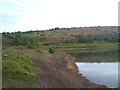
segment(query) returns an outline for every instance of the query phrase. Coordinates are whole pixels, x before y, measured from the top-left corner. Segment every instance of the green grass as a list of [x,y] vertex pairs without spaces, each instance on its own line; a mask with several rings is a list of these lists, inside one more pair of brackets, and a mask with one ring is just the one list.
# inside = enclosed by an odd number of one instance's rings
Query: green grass
[[2,38],[2,48],[6,48],[10,46],[14,46],[12,45],[14,41],[15,40],[10,39],[7,37],[3,35]]
[[64,48],[96,48],[105,47],[103,48],[108,47],[106,48],[111,47],[109,48],[114,47],[118,47],[118,43],[112,43],[102,42],[100,43],[86,43],[88,44],[84,43],[80,43],[66,44],[60,44],[62,43],[59,44],[46,46],[40,46],[40,48],[47,48],[45,49],[50,48],[57,48],[55,49]]
[[75,49],[69,50],[69,49],[64,51],[67,51],[65,52],[72,53],[89,53],[87,52],[92,53],[103,53],[113,51],[117,51],[119,49],[117,48],[99,48],[93,49],[89,49],[85,48],[87,49]]
[[23,54],[18,51],[18,50],[13,49],[9,51],[8,52],[3,54],[2,57],[2,80],[5,81],[10,81],[12,79],[20,80],[24,81],[21,83],[31,83],[32,81],[33,85],[35,81],[34,81],[36,77],[37,73],[36,65],[33,63],[32,58]]

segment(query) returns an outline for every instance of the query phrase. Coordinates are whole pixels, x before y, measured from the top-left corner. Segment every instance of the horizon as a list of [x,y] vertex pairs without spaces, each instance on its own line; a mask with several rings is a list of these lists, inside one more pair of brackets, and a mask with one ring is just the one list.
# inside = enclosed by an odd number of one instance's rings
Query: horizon
[[[118,2],[119,0],[96,0],[90,0],[92,1],[86,0],[85,1],[79,0],[57,0],[59,1],[53,0],[28,0],[24,1],[20,0],[10,0],[12,1],[6,0],[1,0],[0,3],[0,12],[1,10],[0,17],[1,15],[0,20],[1,28],[0,32],[15,32],[20,31],[22,32],[32,30],[45,30],[57,27],[62,28],[81,27],[108,26],[118,26]],[[101,6],[102,4],[102,8]]]
[[64,29],[74,29],[87,28],[91,28],[104,27],[120,27],[118,26],[86,26],[84,27],[62,27],[60,28],[61,27],[56,27],[42,30],[38,29],[34,30],[30,30],[20,31],[10,31],[12,32],[6,31],[0,32],[1,33],[11,33],[24,32],[30,32],[30,31],[34,32],[39,31],[37,32],[48,31],[52,31],[56,29],[54,28],[59,28],[57,30]]

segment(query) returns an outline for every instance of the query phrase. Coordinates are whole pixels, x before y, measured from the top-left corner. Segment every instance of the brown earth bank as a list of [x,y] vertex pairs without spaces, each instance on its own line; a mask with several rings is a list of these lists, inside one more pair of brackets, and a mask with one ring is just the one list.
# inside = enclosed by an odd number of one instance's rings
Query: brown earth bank
[[38,74],[36,80],[38,80],[39,86],[41,88],[105,88],[107,87],[103,85],[99,85],[92,82],[87,79],[83,76],[81,75],[83,74],[78,74],[78,68],[74,62],[75,58],[72,56],[64,52],[58,51],[56,51],[52,54],[48,53],[47,51],[40,55],[41,54],[36,54],[34,50],[26,49],[22,50],[20,50],[24,53],[28,55],[34,56],[35,57],[33,61],[37,64],[38,72]]

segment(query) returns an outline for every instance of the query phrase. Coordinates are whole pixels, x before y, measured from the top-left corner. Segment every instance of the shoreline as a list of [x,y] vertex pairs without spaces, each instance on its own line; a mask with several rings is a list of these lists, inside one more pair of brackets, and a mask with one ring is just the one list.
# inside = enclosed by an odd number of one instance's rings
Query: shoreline
[[[78,73],[79,72],[78,69],[77,65],[75,64],[75,60],[76,58],[70,55],[65,52],[60,51],[56,51],[53,53],[52,54],[47,51],[47,50],[43,53],[41,54],[37,52],[33,49],[23,48],[25,49],[17,49],[19,53],[20,52],[28,56],[30,56],[32,57],[32,61],[37,65],[35,67],[37,71],[37,74],[35,78],[34,79],[36,83],[33,83],[35,84],[31,87],[42,88],[108,88],[104,85],[100,85],[92,82],[85,77]],[[4,86],[2,87],[7,88],[11,87],[11,85],[16,85],[17,82],[17,84],[19,86],[16,86],[17,88],[28,87],[30,86],[24,86],[24,83],[23,85],[19,83],[19,79],[18,82],[17,79],[9,79],[9,83],[3,83]],[[25,81],[21,81],[22,84]],[[15,82],[13,81],[16,81],[16,84]]]
[[[75,62],[76,61],[76,58],[73,56],[65,52],[64,53],[67,56],[65,58],[67,57],[67,59],[65,59],[68,62],[68,64],[74,65],[71,68],[68,67],[69,69],[73,70],[73,72],[74,72],[80,75],[81,77],[84,78],[85,80],[91,83],[103,86],[104,88],[110,88],[105,85],[97,84],[97,83],[95,83],[89,80],[89,79],[87,79],[87,77],[83,76],[83,74],[78,69],[80,68],[77,65]],[[70,59],[70,58],[72,58]],[[69,59],[69,60],[68,60]]]

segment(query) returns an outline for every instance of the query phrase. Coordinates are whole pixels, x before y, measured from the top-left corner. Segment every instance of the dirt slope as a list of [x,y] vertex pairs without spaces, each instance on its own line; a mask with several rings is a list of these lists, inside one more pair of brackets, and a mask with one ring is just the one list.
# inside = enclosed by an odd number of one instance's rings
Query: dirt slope
[[[43,53],[45,54],[39,55],[39,54],[37,55],[36,53],[36,57],[34,59],[34,61],[37,65],[39,73],[38,72],[38,77],[37,79],[41,88],[104,88],[106,87],[101,85],[95,84],[93,83],[88,80],[84,77],[82,75],[78,74],[78,69],[74,62],[74,58],[75,59],[73,56],[69,55],[64,52],[57,51],[53,54],[49,54],[48,52]],[[22,50],[26,55],[27,50]],[[33,51],[31,52],[34,52],[34,56],[35,54],[35,52]],[[29,54],[28,52],[27,54]]]

